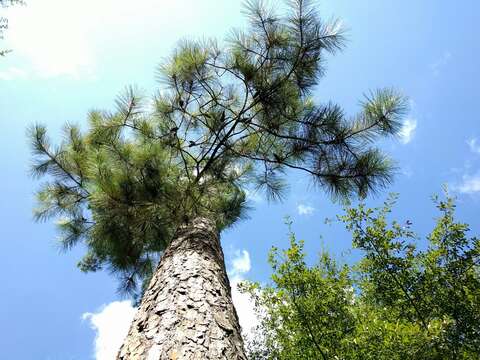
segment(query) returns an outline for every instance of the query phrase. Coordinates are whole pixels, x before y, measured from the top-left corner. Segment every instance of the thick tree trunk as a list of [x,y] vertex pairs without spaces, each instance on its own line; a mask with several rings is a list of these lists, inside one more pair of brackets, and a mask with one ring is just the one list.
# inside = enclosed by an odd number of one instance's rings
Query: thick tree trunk
[[227,276],[218,232],[213,222],[203,218],[198,218],[189,224],[182,227],[167,248],[152,279],[130,328],[129,333],[116,359],[125,360],[141,359],[152,360],[221,359],[235,360],[246,359],[237,315],[232,302],[230,285]]

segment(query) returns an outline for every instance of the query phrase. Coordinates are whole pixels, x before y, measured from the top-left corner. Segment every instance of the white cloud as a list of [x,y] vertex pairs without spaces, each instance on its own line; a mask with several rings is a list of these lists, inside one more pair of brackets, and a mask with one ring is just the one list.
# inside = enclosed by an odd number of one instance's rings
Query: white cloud
[[99,312],[93,313],[83,313],[82,318],[89,321],[91,328],[96,331],[95,344],[95,360],[114,360],[121,345],[128,331],[136,310],[129,301],[115,301],[102,308]]
[[454,189],[455,190],[461,193],[468,194],[480,193],[480,172],[475,175],[471,176],[472,175],[464,175],[460,184],[453,187]]
[[0,71],[0,80],[4,80],[8,81],[12,80],[25,79],[27,78],[27,73],[23,70],[17,67],[10,67],[3,71]]
[[240,275],[249,272],[251,268],[251,264],[250,257],[248,251],[244,250],[236,252],[236,255],[231,262],[232,262],[232,267],[231,274],[234,275]]
[[259,323],[254,309],[254,303],[248,294],[241,293],[238,289],[238,284],[245,280],[244,275],[250,271],[251,267],[250,255],[247,250],[237,251],[234,252],[234,257],[228,262],[231,263],[231,268],[229,272],[229,276],[232,290],[232,299],[237,312],[242,330],[247,337],[251,334],[253,330]]
[[406,144],[407,144],[413,139],[417,125],[417,120],[412,118],[407,118],[404,122],[399,134],[401,143]]
[[[459,167],[451,168],[450,171],[458,175],[462,174],[461,181],[455,183],[452,187],[453,190],[463,194],[480,194],[480,170],[475,170],[476,168],[471,160],[465,160],[463,167]],[[480,154],[480,143],[477,137],[472,137],[466,140],[466,142],[471,152],[476,154]]]
[[[237,3],[189,0],[173,1],[143,0],[135,3],[123,0],[90,0],[76,1],[54,0],[28,0],[26,6],[15,6],[2,10],[2,16],[8,18],[9,28],[5,35],[4,48],[14,50],[4,61],[19,64],[30,73],[43,78],[65,76],[75,79],[93,78],[97,71],[117,65],[120,60],[126,67],[135,65],[147,56],[166,56],[175,42],[179,39],[196,33],[199,37],[218,34],[220,30],[235,24],[239,6]],[[214,10],[227,15],[212,22],[207,16]],[[204,32],[198,34],[199,28]],[[160,57],[153,60],[161,61]]]
[[445,51],[439,59],[435,62],[430,65],[430,67],[434,76],[438,76],[439,75],[442,68],[444,67],[451,61],[452,55],[449,51]]
[[477,138],[471,138],[467,140],[467,143],[469,147],[472,152],[480,154],[480,143],[479,143]]
[[94,65],[93,56],[86,29],[90,26],[85,13],[89,11],[95,13],[95,9],[85,6],[88,2],[70,2],[59,0],[49,1],[29,1],[27,6],[12,7],[8,9],[9,31],[6,37],[7,48],[11,48],[14,52],[8,57],[18,56],[27,62],[40,77],[49,77],[67,75],[74,77],[78,77],[86,72],[91,74]]
[[311,206],[302,204],[299,204],[297,207],[297,211],[299,215],[312,215],[315,210],[315,208]]

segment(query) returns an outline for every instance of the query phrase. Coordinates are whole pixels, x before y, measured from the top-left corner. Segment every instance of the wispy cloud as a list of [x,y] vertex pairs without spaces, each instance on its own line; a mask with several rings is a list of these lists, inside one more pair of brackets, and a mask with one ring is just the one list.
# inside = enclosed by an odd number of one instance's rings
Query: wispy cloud
[[470,150],[475,153],[480,154],[480,143],[479,143],[477,138],[471,138],[466,141],[468,145]]
[[10,67],[3,71],[0,71],[0,80],[10,81],[13,80],[26,79],[28,76],[27,72],[17,67]]
[[402,174],[408,178],[411,178],[414,174],[414,172],[411,167],[407,165],[402,168]]
[[[449,170],[457,175],[457,176],[461,174],[461,181],[454,182],[452,189],[460,193],[473,195],[474,194],[480,194],[480,171],[477,166],[474,165],[476,161],[472,158],[464,161],[463,167],[458,167],[452,168]],[[472,137],[466,140],[466,142],[470,151],[476,155],[480,154],[480,143],[477,137]]]
[[455,190],[461,193],[466,194],[475,194],[480,193],[480,172],[478,172],[478,173],[474,175],[470,175],[466,174],[462,177],[462,180],[460,184],[456,185],[453,186],[453,190]]
[[400,141],[402,144],[406,144],[410,143],[414,136],[417,128],[417,120],[413,118],[407,118],[404,122],[401,129],[399,134],[400,136]]
[[118,351],[127,333],[134,316],[136,309],[131,305],[130,301],[115,301],[104,306],[97,312],[93,313],[87,312],[82,315],[82,319],[88,321],[92,329],[96,332],[95,343],[95,360],[111,360],[115,359]]
[[434,76],[439,76],[440,74],[442,69],[451,61],[452,55],[449,51],[445,51],[439,59],[431,64],[430,68]]
[[308,215],[306,216],[313,214],[313,213],[315,210],[315,208],[309,205],[303,204],[299,204],[297,207],[297,211],[299,215]]

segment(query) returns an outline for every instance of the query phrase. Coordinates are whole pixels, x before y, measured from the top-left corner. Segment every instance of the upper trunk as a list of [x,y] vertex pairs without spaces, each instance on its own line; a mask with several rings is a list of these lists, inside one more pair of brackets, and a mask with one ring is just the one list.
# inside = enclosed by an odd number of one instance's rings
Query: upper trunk
[[124,360],[130,359],[165,360],[207,359],[246,360],[237,315],[232,302],[230,285],[227,276],[218,232],[213,222],[203,218],[198,218],[181,228],[167,248],[143,298],[140,306],[131,326],[127,337],[118,354],[117,359]]

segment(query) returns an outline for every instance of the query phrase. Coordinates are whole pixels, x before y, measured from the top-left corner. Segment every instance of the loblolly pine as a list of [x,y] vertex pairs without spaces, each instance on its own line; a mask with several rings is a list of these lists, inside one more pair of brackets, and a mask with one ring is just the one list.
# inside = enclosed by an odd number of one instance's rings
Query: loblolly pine
[[349,118],[337,104],[314,102],[312,93],[324,72],[325,55],[342,49],[344,38],[339,22],[322,23],[310,1],[289,1],[287,15],[279,16],[262,2],[250,1],[245,3],[245,12],[250,26],[248,31],[233,31],[222,47],[214,41],[185,41],[179,44],[172,56],[158,70],[162,87],[154,99],[153,110],[135,88],[129,88],[117,99],[115,112],[90,111],[88,130],[82,132],[76,125],[66,125],[64,142],[55,148],[48,143],[45,126],[35,125],[30,132],[35,161],[32,172],[37,176],[49,175],[49,181],[38,192],[37,220],[57,217],[63,246],[67,249],[82,241],[88,250],[78,265],[82,271],[108,270],[119,276],[122,290],[138,294],[140,307],[117,358],[124,359],[245,359],[238,320],[233,306],[219,238],[220,232],[241,218],[246,208],[245,190],[251,185],[264,190],[269,199],[281,199],[284,194],[286,171],[301,171],[310,176],[314,183],[335,197],[364,196],[390,183],[393,163],[373,144],[377,139],[397,134],[406,108],[404,98],[393,90],[379,90],[366,97],[358,114]]

